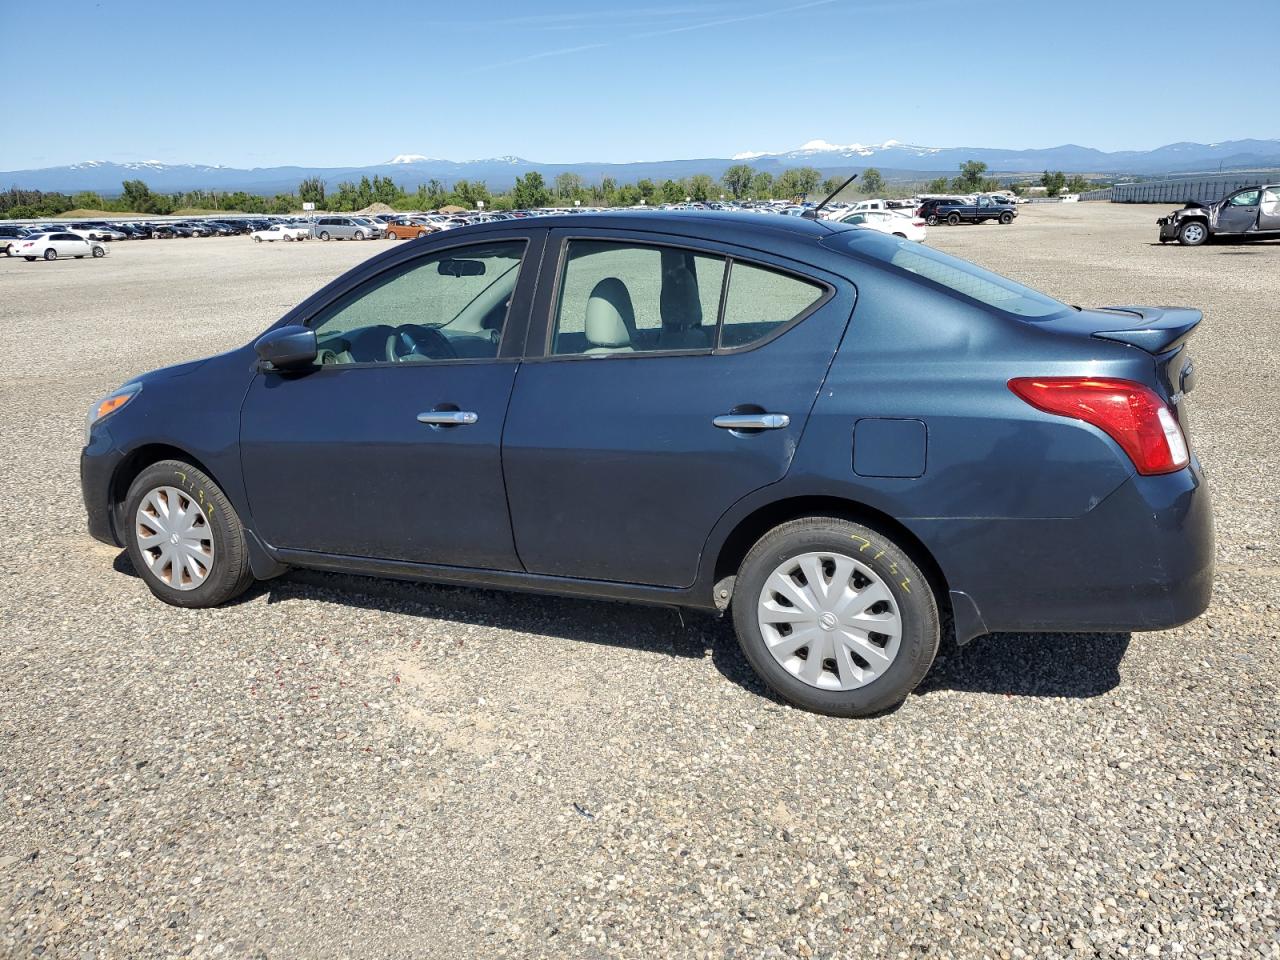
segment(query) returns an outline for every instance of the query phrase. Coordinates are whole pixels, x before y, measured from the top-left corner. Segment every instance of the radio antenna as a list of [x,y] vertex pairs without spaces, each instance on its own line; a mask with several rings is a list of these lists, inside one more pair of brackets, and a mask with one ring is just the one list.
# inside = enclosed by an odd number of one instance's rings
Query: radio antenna
[[801,216],[808,219],[818,219],[819,212],[837,195],[857,178],[858,174],[854,173],[815,207],[804,211]]

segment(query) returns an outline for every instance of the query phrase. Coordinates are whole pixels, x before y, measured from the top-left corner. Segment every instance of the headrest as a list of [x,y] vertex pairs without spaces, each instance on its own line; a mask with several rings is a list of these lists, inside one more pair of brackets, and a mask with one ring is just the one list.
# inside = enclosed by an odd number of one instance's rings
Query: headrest
[[623,282],[615,277],[608,277],[598,282],[592,290],[586,307],[585,334],[587,340],[592,346],[613,347],[626,347],[632,344],[631,332],[635,326],[634,312],[629,291]]
[[660,300],[661,323],[665,330],[685,330],[700,326],[702,322],[702,307],[697,283],[693,272],[684,262],[669,265],[664,263]]

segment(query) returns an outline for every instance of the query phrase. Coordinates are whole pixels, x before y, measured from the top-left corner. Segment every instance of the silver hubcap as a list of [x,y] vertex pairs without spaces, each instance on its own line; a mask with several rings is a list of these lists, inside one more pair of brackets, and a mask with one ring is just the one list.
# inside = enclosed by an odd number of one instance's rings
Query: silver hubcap
[[1203,237],[1204,229],[1199,225],[1189,225],[1185,231],[1185,235],[1188,240],[1193,242],[1197,242]]
[[888,587],[870,567],[851,557],[829,551],[802,554],[781,563],[768,578],[757,603],[758,624],[770,653],[783,668],[810,686],[830,690],[853,690],[873,682],[889,668],[898,654],[902,632],[901,614]]
[[170,485],[152,489],[143,499],[137,510],[135,534],[141,554],[153,574],[168,586],[178,590],[192,590],[204,583],[212,568],[214,557],[213,533],[203,509],[183,491]]

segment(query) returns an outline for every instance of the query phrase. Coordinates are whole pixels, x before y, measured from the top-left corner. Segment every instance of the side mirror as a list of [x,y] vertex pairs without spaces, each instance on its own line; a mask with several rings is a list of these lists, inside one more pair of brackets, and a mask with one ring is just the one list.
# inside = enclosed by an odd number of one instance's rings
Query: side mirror
[[272,330],[262,336],[255,344],[255,351],[261,360],[280,370],[291,370],[313,365],[316,360],[318,351],[315,331],[299,325],[289,325]]

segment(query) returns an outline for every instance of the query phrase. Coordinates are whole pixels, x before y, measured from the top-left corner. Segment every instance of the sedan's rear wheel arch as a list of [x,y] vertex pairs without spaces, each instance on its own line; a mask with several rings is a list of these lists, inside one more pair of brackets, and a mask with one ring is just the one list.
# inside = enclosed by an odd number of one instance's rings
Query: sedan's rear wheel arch
[[733,594],[733,582],[743,561],[754,545],[769,531],[787,522],[807,517],[834,517],[861,524],[893,540],[911,559],[925,576],[941,615],[945,617],[950,613],[949,588],[945,575],[929,550],[909,529],[887,514],[856,501],[826,496],[800,496],[780,500],[760,507],[738,521],[718,547],[712,579],[715,605],[723,609]]

